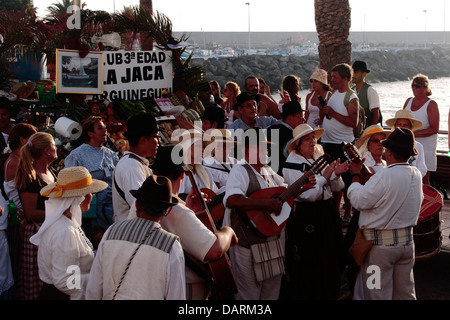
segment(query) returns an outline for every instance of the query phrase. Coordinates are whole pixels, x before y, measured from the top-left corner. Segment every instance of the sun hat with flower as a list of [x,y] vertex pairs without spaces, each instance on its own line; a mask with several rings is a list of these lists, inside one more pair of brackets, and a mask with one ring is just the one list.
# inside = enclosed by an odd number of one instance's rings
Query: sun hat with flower
[[87,168],[80,166],[63,168],[58,174],[56,182],[50,184],[41,189],[40,194],[52,198],[61,198],[85,196],[90,193],[95,193],[103,190],[108,187],[107,183],[101,180],[93,179]]
[[372,135],[379,133],[384,133],[384,140],[388,137],[391,132],[391,131],[386,130],[378,124],[374,124],[366,128],[363,132],[362,136],[356,141],[355,140],[355,145],[359,150],[365,143],[365,142],[369,140]]

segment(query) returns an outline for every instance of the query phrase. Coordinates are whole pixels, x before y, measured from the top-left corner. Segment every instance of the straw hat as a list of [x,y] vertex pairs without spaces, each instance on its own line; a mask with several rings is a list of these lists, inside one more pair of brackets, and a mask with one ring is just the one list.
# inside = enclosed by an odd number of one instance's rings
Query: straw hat
[[372,135],[379,133],[384,133],[385,135],[384,140],[388,137],[391,132],[391,131],[384,130],[379,124],[375,124],[370,126],[365,129],[361,137],[355,142],[355,146],[359,149]]
[[108,187],[108,183],[96,179],[92,179],[91,175],[85,167],[77,166],[75,167],[70,167],[62,169],[58,174],[56,182],[48,185],[40,190],[40,194],[43,196],[47,196],[50,198],[62,198],[84,196],[90,193],[96,193]]
[[19,99],[25,99],[29,97],[32,94],[36,87],[36,83],[35,83],[31,81],[26,81],[28,82],[19,82],[14,84],[10,91],[11,93],[16,94]]
[[412,112],[408,110],[403,109],[396,111],[394,118],[389,118],[391,119],[386,120],[386,125],[387,125],[392,129],[394,129],[396,121],[399,119],[406,119],[410,120],[412,126],[411,130],[414,131],[420,129],[422,126],[422,122],[416,119],[414,119]]
[[316,67],[313,73],[310,78],[318,81],[326,85],[328,84],[328,80],[327,72],[324,70],[317,67]]
[[227,129],[218,129],[214,128],[216,129],[211,129],[206,132],[212,137],[212,138],[215,142],[220,143],[237,143],[237,141],[235,140],[231,130]]
[[322,128],[318,128],[314,129],[310,126],[307,124],[299,124],[293,131],[293,140],[289,143],[288,147],[288,151],[292,151],[296,149],[301,138],[306,135],[311,133],[315,133],[314,134],[317,141],[323,134],[325,130]]

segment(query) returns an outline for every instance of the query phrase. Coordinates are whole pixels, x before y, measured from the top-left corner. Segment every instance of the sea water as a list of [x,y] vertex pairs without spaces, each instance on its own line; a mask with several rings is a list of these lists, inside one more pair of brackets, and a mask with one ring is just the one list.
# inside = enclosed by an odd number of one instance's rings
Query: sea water
[[[412,80],[407,81],[385,82],[373,83],[372,85],[378,92],[380,99],[381,110],[383,118],[383,126],[385,125],[385,121],[390,118],[393,118],[398,110],[402,109],[405,102],[409,97],[413,97],[411,86]],[[434,100],[438,105],[440,116],[440,123],[439,130],[448,131],[448,118],[450,103],[450,77],[446,77],[444,78],[430,79],[430,83],[429,86],[432,91],[430,98]],[[448,149],[448,134],[439,134],[437,150],[447,153]],[[301,98],[301,103],[303,108],[305,107],[306,99],[306,95],[310,92],[307,90],[303,90],[298,93]],[[272,95],[278,102],[280,98],[279,93]]]

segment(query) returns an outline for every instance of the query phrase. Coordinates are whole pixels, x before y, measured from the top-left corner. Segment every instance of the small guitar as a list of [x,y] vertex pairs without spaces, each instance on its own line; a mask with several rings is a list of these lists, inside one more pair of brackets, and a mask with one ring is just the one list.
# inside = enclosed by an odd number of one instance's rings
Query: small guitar
[[313,163],[311,169],[303,174],[300,178],[287,188],[285,187],[273,187],[260,190],[253,193],[248,197],[252,199],[266,199],[272,197],[277,198],[284,204],[281,212],[278,216],[271,212],[258,210],[249,210],[245,212],[246,216],[251,224],[255,227],[260,234],[269,237],[277,234],[282,230],[286,223],[291,211],[294,199],[293,196],[297,193],[298,189],[308,182],[310,176],[320,173],[328,164],[329,159],[329,155],[323,155]]
[[[343,141],[342,145],[343,147],[343,151],[345,155],[349,161],[355,163],[359,163],[363,160],[361,155],[355,146],[351,143],[344,143]],[[361,170],[361,180],[362,178],[361,184],[365,184],[370,177],[375,173],[373,169],[368,167],[364,164]]]
[[[209,261],[208,265],[215,284],[215,289],[221,299],[227,299],[231,298],[233,294],[237,293],[237,287],[229,259],[227,254],[225,253],[219,260]],[[197,216],[206,227],[214,233],[217,232],[216,226],[206,203],[205,202],[200,189],[195,178],[191,167],[185,164],[183,167],[190,179],[193,188],[202,203],[204,210],[197,214]]]

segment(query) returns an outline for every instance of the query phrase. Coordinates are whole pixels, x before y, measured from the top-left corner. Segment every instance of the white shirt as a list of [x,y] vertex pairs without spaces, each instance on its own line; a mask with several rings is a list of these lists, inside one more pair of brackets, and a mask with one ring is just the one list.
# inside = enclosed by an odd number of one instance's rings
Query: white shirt
[[[349,126],[345,125],[337,120],[333,116],[330,120],[325,116],[323,120],[322,127],[325,131],[321,138],[322,143],[331,143],[335,144],[344,142],[347,143],[352,142],[355,138],[353,134],[353,128]],[[336,112],[344,116],[348,116],[348,112],[347,108],[344,104],[344,99],[347,91],[343,92],[335,91],[331,96],[328,101],[328,105]],[[353,93],[350,97],[349,101],[357,98],[356,94]]]
[[[200,221],[192,210],[182,204],[178,204],[172,208],[172,211],[166,216],[161,219],[160,223],[163,228],[164,229],[176,235],[180,238],[180,242],[184,251],[197,260],[206,263],[205,257],[208,252],[217,239],[216,235],[211,231]],[[186,284],[204,282],[202,278],[189,268],[186,265]]]
[[[92,244],[85,235],[82,229],[75,224],[72,220],[63,215],[43,233],[41,237],[38,249],[38,258],[39,276],[42,281],[48,284],[53,284],[57,289],[66,294],[70,295],[71,300],[83,300],[85,296],[86,285],[94,258],[94,254]],[[74,281],[79,274],[80,288],[76,287]],[[75,286],[69,286],[72,282]]]
[[[304,191],[300,195],[295,199],[299,201],[313,202],[321,200],[327,200],[332,197],[332,191],[339,191],[343,189],[345,185],[341,177],[338,177],[333,173],[330,178],[330,183],[320,174],[315,174],[316,180],[316,184],[314,188]],[[283,168],[283,176],[287,184],[291,185],[303,176],[305,172],[301,172],[298,170]],[[291,152],[288,158],[287,157],[287,162],[300,164],[305,163],[310,165],[315,161],[312,159],[307,160],[302,156],[295,152]]]
[[229,156],[226,158],[229,159],[225,162],[221,162],[213,156],[209,156],[203,159],[203,167],[210,172],[214,181],[218,188],[218,194],[225,191],[225,187],[228,176],[233,166],[237,163],[237,159]]
[[146,168],[138,161],[126,155],[132,152],[126,151],[115,167],[114,174],[115,181],[119,187],[125,194],[126,201],[119,195],[113,179],[112,196],[114,213],[113,220],[115,222],[126,220],[131,210],[136,210],[134,205],[135,199],[129,191],[139,189],[148,176],[150,176],[152,172],[148,166],[150,161],[133,153],[134,155],[138,157],[146,164]]
[[[169,254],[145,244],[140,247],[131,264],[118,292],[117,300],[186,300],[185,274],[184,272],[185,264],[183,252],[179,241],[175,241]],[[90,272],[86,293],[86,300],[111,300],[129,261],[139,243],[119,240],[106,240],[111,226],[105,233],[99,245],[95,259]]]
[[[357,182],[353,182],[350,186],[347,193],[349,199],[352,205],[355,209],[360,211],[359,226],[361,227],[379,229],[393,229],[409,227],[416,225],[423,197],[422,182],[422,176],[417,168],[406,163],[400,164],[393,164],[383,169],[379,170],[363,185]],[[395,213],[395,217],[391,220],[391,218]]]

